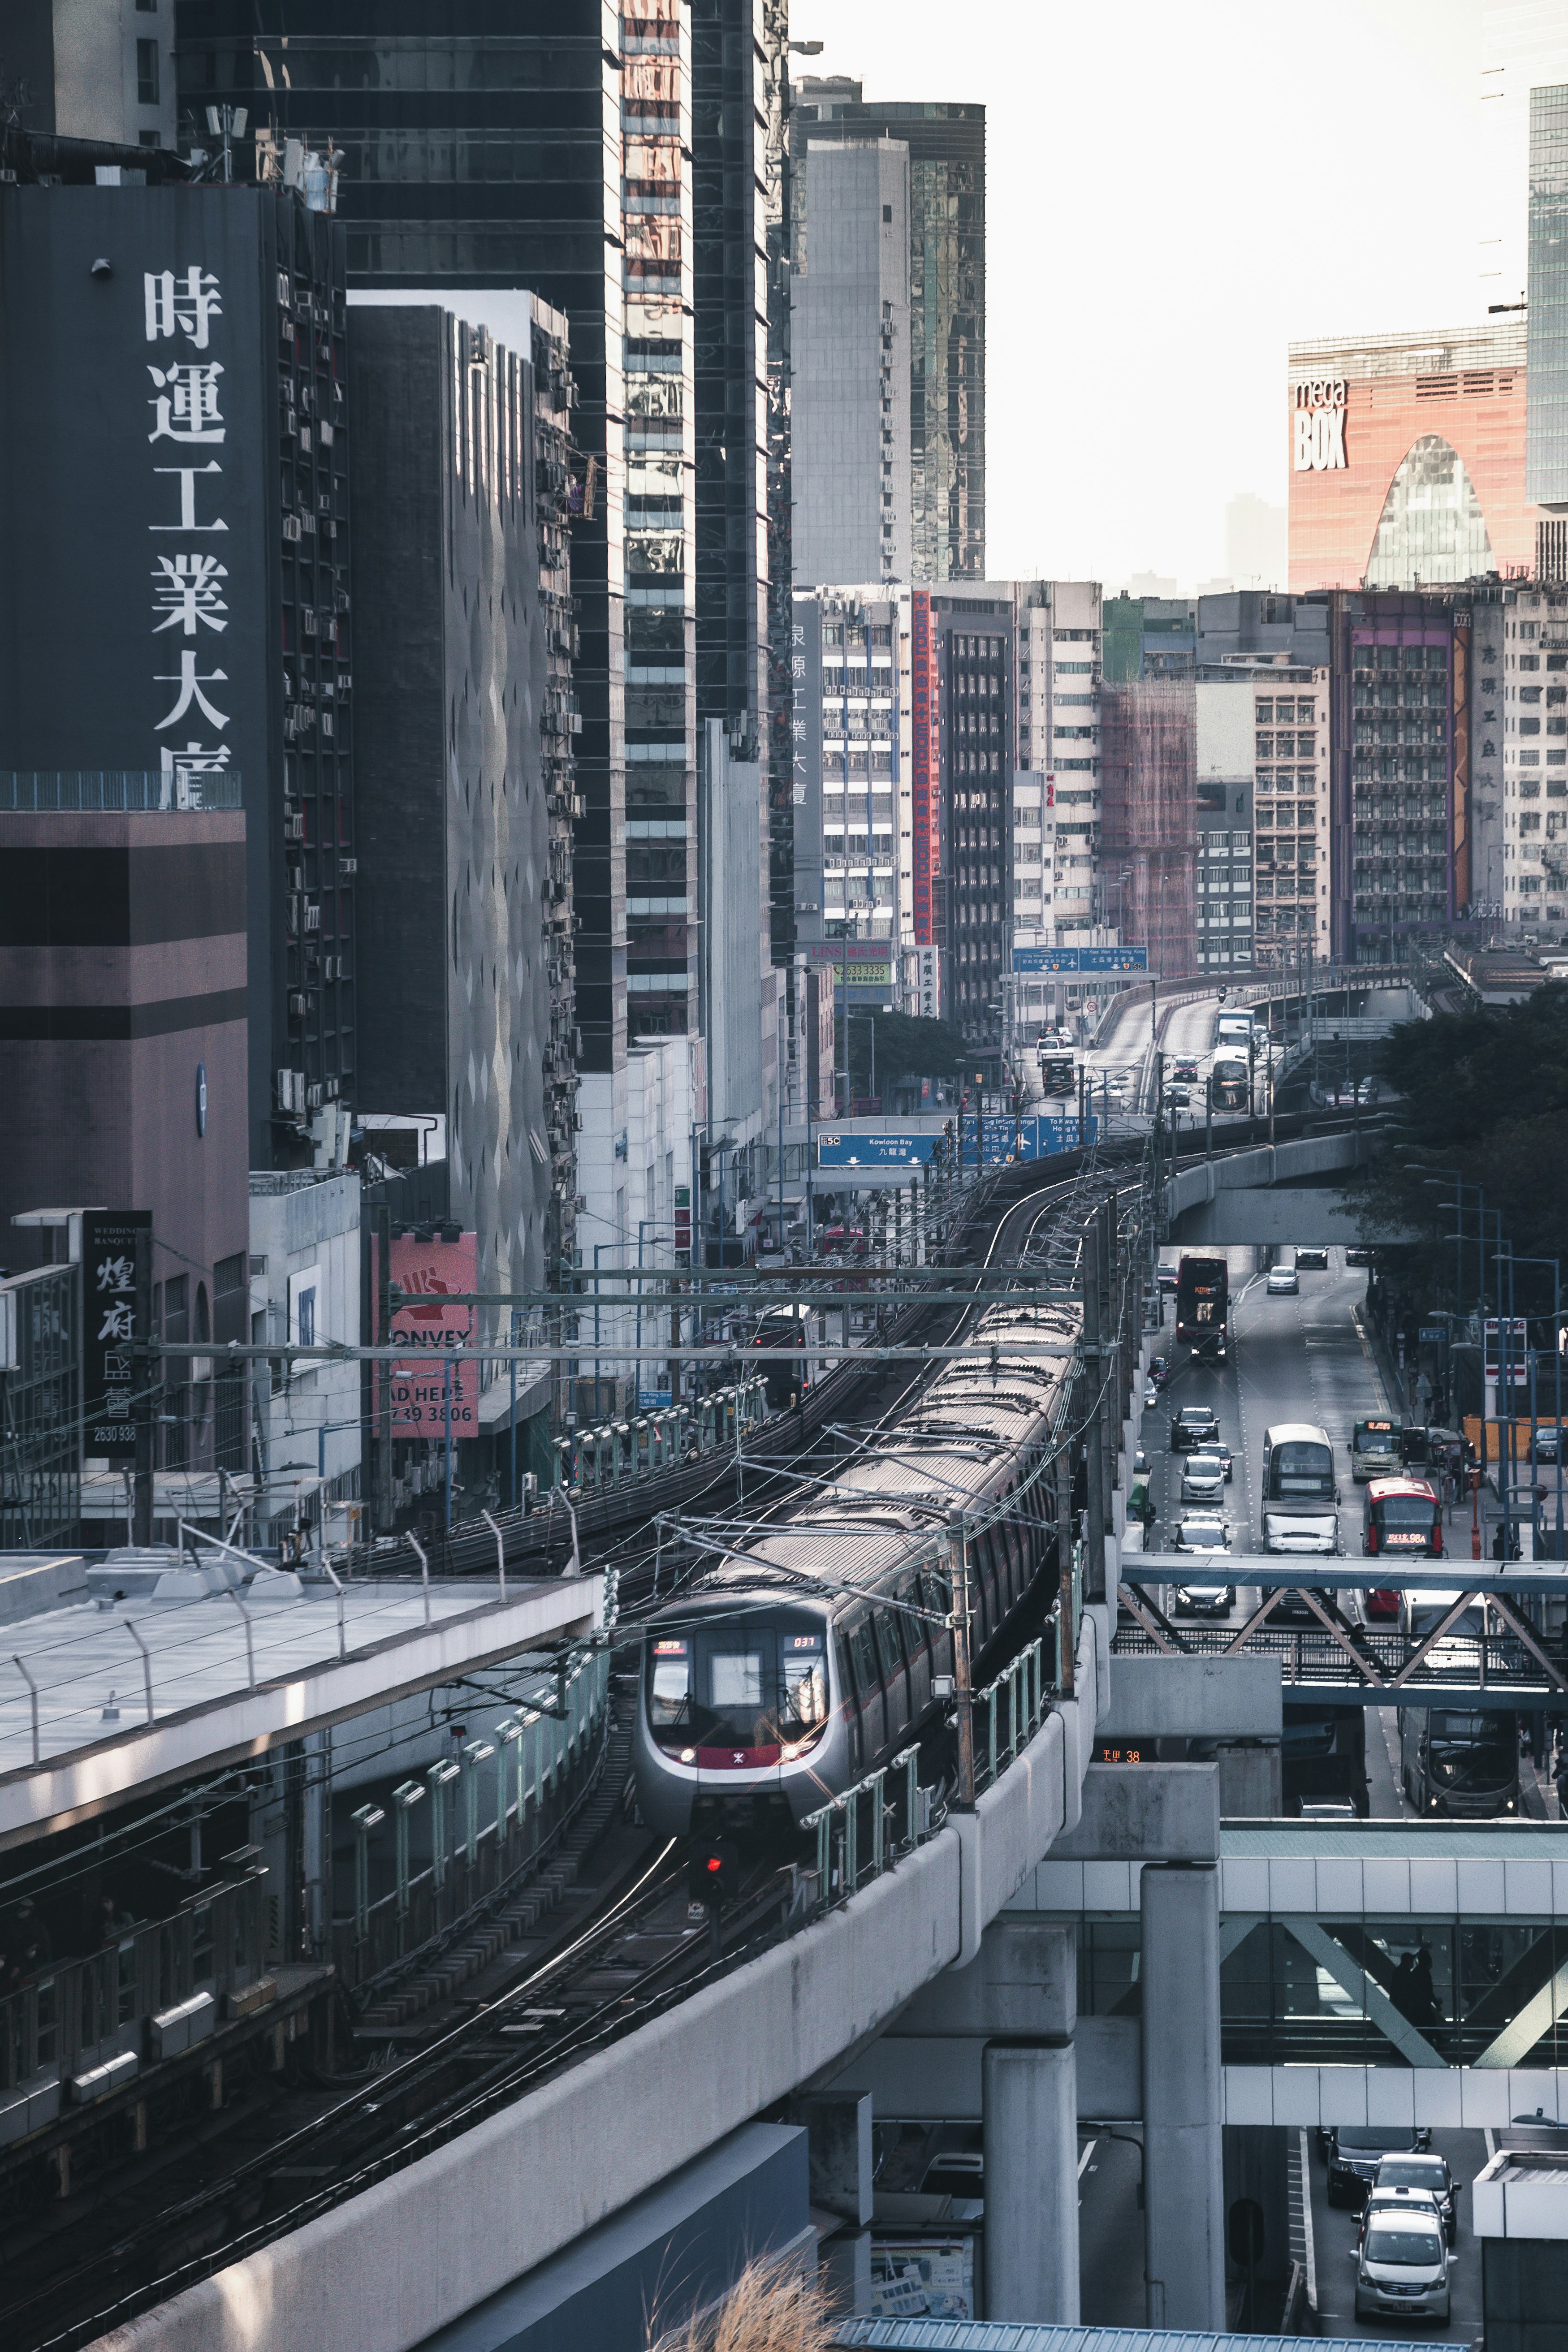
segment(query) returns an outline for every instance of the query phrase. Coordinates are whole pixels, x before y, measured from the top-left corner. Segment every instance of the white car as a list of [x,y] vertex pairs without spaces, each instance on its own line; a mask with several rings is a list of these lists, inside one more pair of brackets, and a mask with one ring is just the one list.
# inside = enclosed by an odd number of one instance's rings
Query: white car
[[1177,1550],[1205,1553],[1229,1550],[1230,1528],[1222,1512],[1212,1509],[1194,1508],[1184,1512],[1175,1527],[1172,1548]]
[[1447,2325],[1450,2315],[1449,2254],[1436,2210],[1411,2210],[1371,2218],[1358,2251],[1355,2307],[1357,2319],[1385,2316],[1430,2319]]
[[1195,1581],[1177,1585],[1174,1589],[1174,1607],[1176,1613],[1213,1616],[1226,1615],[1235,1604],[1236,1590],[1235,1585]]
[[1300,1289],[1299,1276],[1294,1267],[1276,1266],[1269,1270],[1267,1279],[1267,1295],[1270,1297],[1294,1295],[1299,1295]]
[[1226,1479],[1225,1458],[1216,1451],[1202,1449],[1188,1453],[1182,1457],[1181,1500],[1222,1506]]

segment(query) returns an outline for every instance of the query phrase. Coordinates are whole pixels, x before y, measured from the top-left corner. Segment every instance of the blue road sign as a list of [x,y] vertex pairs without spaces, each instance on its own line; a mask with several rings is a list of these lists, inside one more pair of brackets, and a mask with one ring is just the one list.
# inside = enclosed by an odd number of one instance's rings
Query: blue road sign
[[[997,1164],[1013,1158],[1030,1160],[1078,1148],[1079,1122],[1076,1112],[1063,1117],[1034,1117],[1016,1122],[1004,1114],[986,1114],[981,1123],[980,1144],[984,1164]],[[838,1169],[910,1167],[929,1160],[941,1136],[921,1133],[858,1135],[823,1131],[817,1135],[818,1167]],[[973,1167],[976,1145],[976,1123],[973,1115],[963,1120],[963,1159],[966,1166]],[[1094,1139],[1099,1120],[1092,1117],[1086,1122],[1088,1139]]]
[[1148,968],[1147,945],[1121,947],[1014,948],[1013,967],[1015,973],[1046,973],[1146,971]]

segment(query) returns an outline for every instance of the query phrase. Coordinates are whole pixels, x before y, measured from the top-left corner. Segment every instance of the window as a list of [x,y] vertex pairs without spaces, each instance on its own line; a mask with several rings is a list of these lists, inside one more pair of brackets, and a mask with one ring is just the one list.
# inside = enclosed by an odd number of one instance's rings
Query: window
[[892,208],[890,205],[884,205],[882,208],[882,219],[885,224],[890,224],[892,220]]
[[155,39],[137,39],[136,46],[138,103],[143,106],[157,106],[160,102],[160,86],[158,45]]

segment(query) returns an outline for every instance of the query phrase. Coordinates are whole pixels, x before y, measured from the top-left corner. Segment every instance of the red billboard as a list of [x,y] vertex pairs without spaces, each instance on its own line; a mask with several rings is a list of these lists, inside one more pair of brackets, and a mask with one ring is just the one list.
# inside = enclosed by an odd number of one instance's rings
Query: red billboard
[[390,1282],[400,1297],[393,1300],[390,1343],[409,1352],[391,1366],[391,1420],[393,1435],[445,1438],[448,1411],[453,1436],[477,1433],[479,1388],[478,1358],[467,1352],[478,1334],[477,1309],[453,1303],[453,1297],[477,1289],[477,1236],[466,1231],[450,1241],[398,1236],[390,1243]]

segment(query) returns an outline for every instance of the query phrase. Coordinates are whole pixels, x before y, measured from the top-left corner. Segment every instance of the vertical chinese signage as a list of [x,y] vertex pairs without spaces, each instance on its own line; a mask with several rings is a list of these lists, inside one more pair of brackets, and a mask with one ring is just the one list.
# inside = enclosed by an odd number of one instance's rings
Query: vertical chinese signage
[[452,1437],[477,1434],[479,1424],[479,1356],[471,1350],[479,1329],[474,1307],[453,1303],[452,1294],[472,1294],[477,1287],[477,1236],[468,1231],[451,1241],[420,1241],[409,1234],[393,1238],[390,1252],[391,1285],[404,1295],[393,1307],[390,1343],[408,1353],[392,1365],[390,1378],[391,1423],[394,1437],[445,1438],[449,1419]]
[[216,453],[226,443],[224,363],[217,348],[224,336],[220,278],[195,260],[180,267],[142,271],[143,326],[149,358],[152,472],[167,486],[154,506],[163,511],[148,527],[154,540],[151,566],[152,636],[169,639],[153,677],[168,707],[155,722],[161,767],[171,779],[170,805],[184,802],[192,775],[228,767],[226,690],[228,677],[214,642],[227,631],[229,568],[222,558],[229,527],[222,512],[224,464]]
[[135,1349],[153,1338],[149,1323],[139,1319],[139,1301],[151,1301],[152,1220],[150,1212],[90,1212],[82,1218],[83,1345],[82,1384],[85,1456],[132,1462],[136,1452],[135,1393],[138,1377],[150,1377],[144,1358],[139,1367]]

